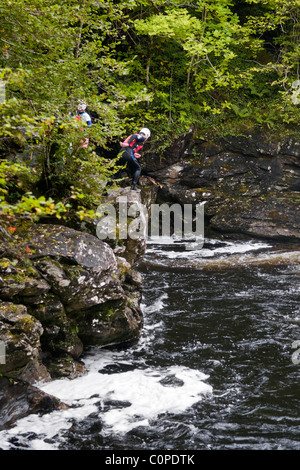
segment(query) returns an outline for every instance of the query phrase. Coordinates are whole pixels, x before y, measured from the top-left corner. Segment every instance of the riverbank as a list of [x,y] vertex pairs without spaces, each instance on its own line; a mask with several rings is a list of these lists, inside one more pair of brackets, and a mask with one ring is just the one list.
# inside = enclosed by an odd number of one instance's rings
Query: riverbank
[[[1,409],[10,408],[18,382],[33,385],[41,380],[50,381],[62,377],[75,378],[86,373],[81,358],[86,348],[95,345],[100,347],[123,345],[138,340],[143,327],[143,316],[140,305],[142,297],[143,283],[136,265],[144,256],[147,244],[146,236],[135,239],[101,241],[96,235],[96,224],[87,223],[80,230],[55,224],[34,223],[25,218],[2,218],[1,241],[1,338],[6,346],[6,363],[0,365],[0,371],[5,377],[4,389],[12,391],[11,397],[6,392],[1,399]],[[189,133],[180,139],[162,155],[149,155],[145,160],[140,184],[142,191],[136,194],[124,186],[103,200],[110,205],[120,197],[125,197],[127,209],[133,204],[149,209],[152,203],[184,206],[205,203],[205,237],[228,241],[253,238],[258,240],[291,244],[299,242],[300,234],[300,145],[291,137],[281,140],[258,132],[237,137],[229,136],[212,140],[207,136],[200,139]],[[19,413],[43,412],[44,398],[37,389],[33,407],[25,396],[24,405]],[[227,268],[225,259],[205,259],[205,269]],[[238,254],[227,262],[236,267],[244,261]],[[12,413],[12,419],[3,417],[2,425],[12,425],[18,413]],[[282,255],[274,252],[268,262],[275,265]],[[50,397],[49,408],[63,405]],[[174,263],[176,267],[178,254],[174,252]],[[199,258],[192,267],[197,269]]]
[[[46,415],[34,414],[18,422],[15,427],[0,433],[0,448],[7,450],[94,450],[110,452],[141,452],[149,450],[154,454],[162,451],[172,453],[179,449],[185,452],[210,450],[300,450],[298,426],[298,385],[299,366],[292,356],[298,352],[293,345],[299,338],[299,252],[290,246],[256,241],[227,241],[207,239],[203,249],[193,252],[186,250],[183,244],[170,240],[170,244],[149,243],[145,255],[137,267],[142,276],[144,288],[141,306],[144,324],[139,340],[126,348],[91,348],[82,356],[88,374],[73,380],[63,379],[39,384],[40,390],[68,404],[68,409],[53,411]],[[278,262],[269,263],[275,254]]]
[[[135,266],[146,250],[146,236],[142,232],[139,238],[120,241],[112,239],[110,244],[96,237],[100,215],[81,231],[58,224],[48,223],[35,223],[25,217],[1,216],[0,251],[2,256],[0,264],[0,338],[3,355],[0,366],[1,381],[0,412],[0,428],[13,425],[15,420],[32,413],[42,413],[54,408],[59,409],[65,405],[51,396],[47,397],[34,386],[37,382],[66,377],[70,379],[87,374],[81,358],[86,348],[92,346],[126,345],[139,337],[143,323],[143,318],[140,306],[142,291],[142,279]],[[123,189],[112,191],[105,201],[115,205],[121,195],[130,205],[141,206],[141,194]],[[135,219],[128,216],[128,223]]]

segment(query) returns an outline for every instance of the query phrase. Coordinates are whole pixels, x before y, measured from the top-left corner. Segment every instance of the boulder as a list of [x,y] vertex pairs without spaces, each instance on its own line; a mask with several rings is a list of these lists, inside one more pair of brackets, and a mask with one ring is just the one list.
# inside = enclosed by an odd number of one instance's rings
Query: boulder
[[5,345],[4,352],[4,358],[0,364],[0,373],[24,380],[30,376],[30,380],[49,380],[50,376],[47,370],[40,360],[41,350],[41,337],[43,333],[43,328],[41,323],[33,316],[28,313],[26,306],[14,304],[10,302],[4,302],[0,301],[0,340],[2,345]]
[[68,405],[66,405],[56,398],[43,392],[37,388],[21,382],[14,382],[4,377],[0,377],[0,431],[8,428],[14,425],[17,420],[25,417],[32,413],[45,414],[58,409],[66,409]]
[[[139,305],[142,287],[141,279],[134,271],[130,262],[125,258],[117,256],[110,245],[91,234],[58,225],[44,224],[36,224],[28,220],[15,219],[14,224],[15,230],[12,237],[7,232],[1,231],[0,249],[5,250],[5,257],[0,265],[1,276],[0,289],[0,341],[6,345],[7,359],[5,364],[0,364],[0,372],[15,379],[22,379],[34,384],[36,380],[54,378],[66,376],[72,378],[85,372],[84,365],[79,361],[86,345],[111,345],[120,344],[136,339],[139,335],[142,324],[142,315]],[[142,250],[146,240],[136,241],[138,248],[129,259],[134,260]]]
[[[101,203],[97,209],[96,230],[97,236],[111,246],[114,251],[117,255],[121,255],[132,265],[138,262],[144,255],[146,248],[149,208],[153,195],[150,191],[143,190],[143,192],[133,191],[129,187],[121,188],[110,190],[102,205]],[[142,193],[144,196],[142,200]]]

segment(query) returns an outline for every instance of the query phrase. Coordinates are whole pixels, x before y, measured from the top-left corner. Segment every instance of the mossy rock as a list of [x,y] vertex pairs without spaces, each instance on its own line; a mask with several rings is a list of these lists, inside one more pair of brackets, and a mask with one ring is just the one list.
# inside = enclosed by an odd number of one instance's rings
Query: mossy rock
[[17,305],[7,302],[0,302],[0,340],[5,344],[6,356],[5,364],[0,364],[0,373],[11,374],[15,371],[24,367],[30,362],[37,359],[40,354],[40,339],[43,332],[43,328],[40,322],[34,317],[27,312],[27,308],[23,305]]

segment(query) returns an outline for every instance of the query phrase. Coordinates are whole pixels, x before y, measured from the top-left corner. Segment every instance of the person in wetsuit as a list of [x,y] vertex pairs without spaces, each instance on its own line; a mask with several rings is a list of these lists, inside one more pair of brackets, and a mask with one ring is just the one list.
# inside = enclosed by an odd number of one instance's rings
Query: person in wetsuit
[[[138,134],[133,134],[127,137],[124,141],[120,143],[121,149],[119,153],[119,158],[118,165],[122,166],[126,165],[132,177],[132,190],[137,190],[136,186],[139,180],[141,173],[141,167],[137,159],[141,157],[139,153],[145,142],[151,135],[150,130],[146,128],[142,128]],[[116,177],[119,177],[122,171],[121,169],[117,174]]]

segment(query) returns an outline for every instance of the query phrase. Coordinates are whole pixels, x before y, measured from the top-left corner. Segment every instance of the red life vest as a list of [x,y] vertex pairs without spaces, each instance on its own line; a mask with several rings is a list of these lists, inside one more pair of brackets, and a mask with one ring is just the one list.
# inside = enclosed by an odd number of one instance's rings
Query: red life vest
[[129,147],[131,147],[134,153],[137,153],[143,146],[145,139],[144,137],[140,136],[140,134],[135,134],[128,136],[124,141],[125,143],[129,143]]

